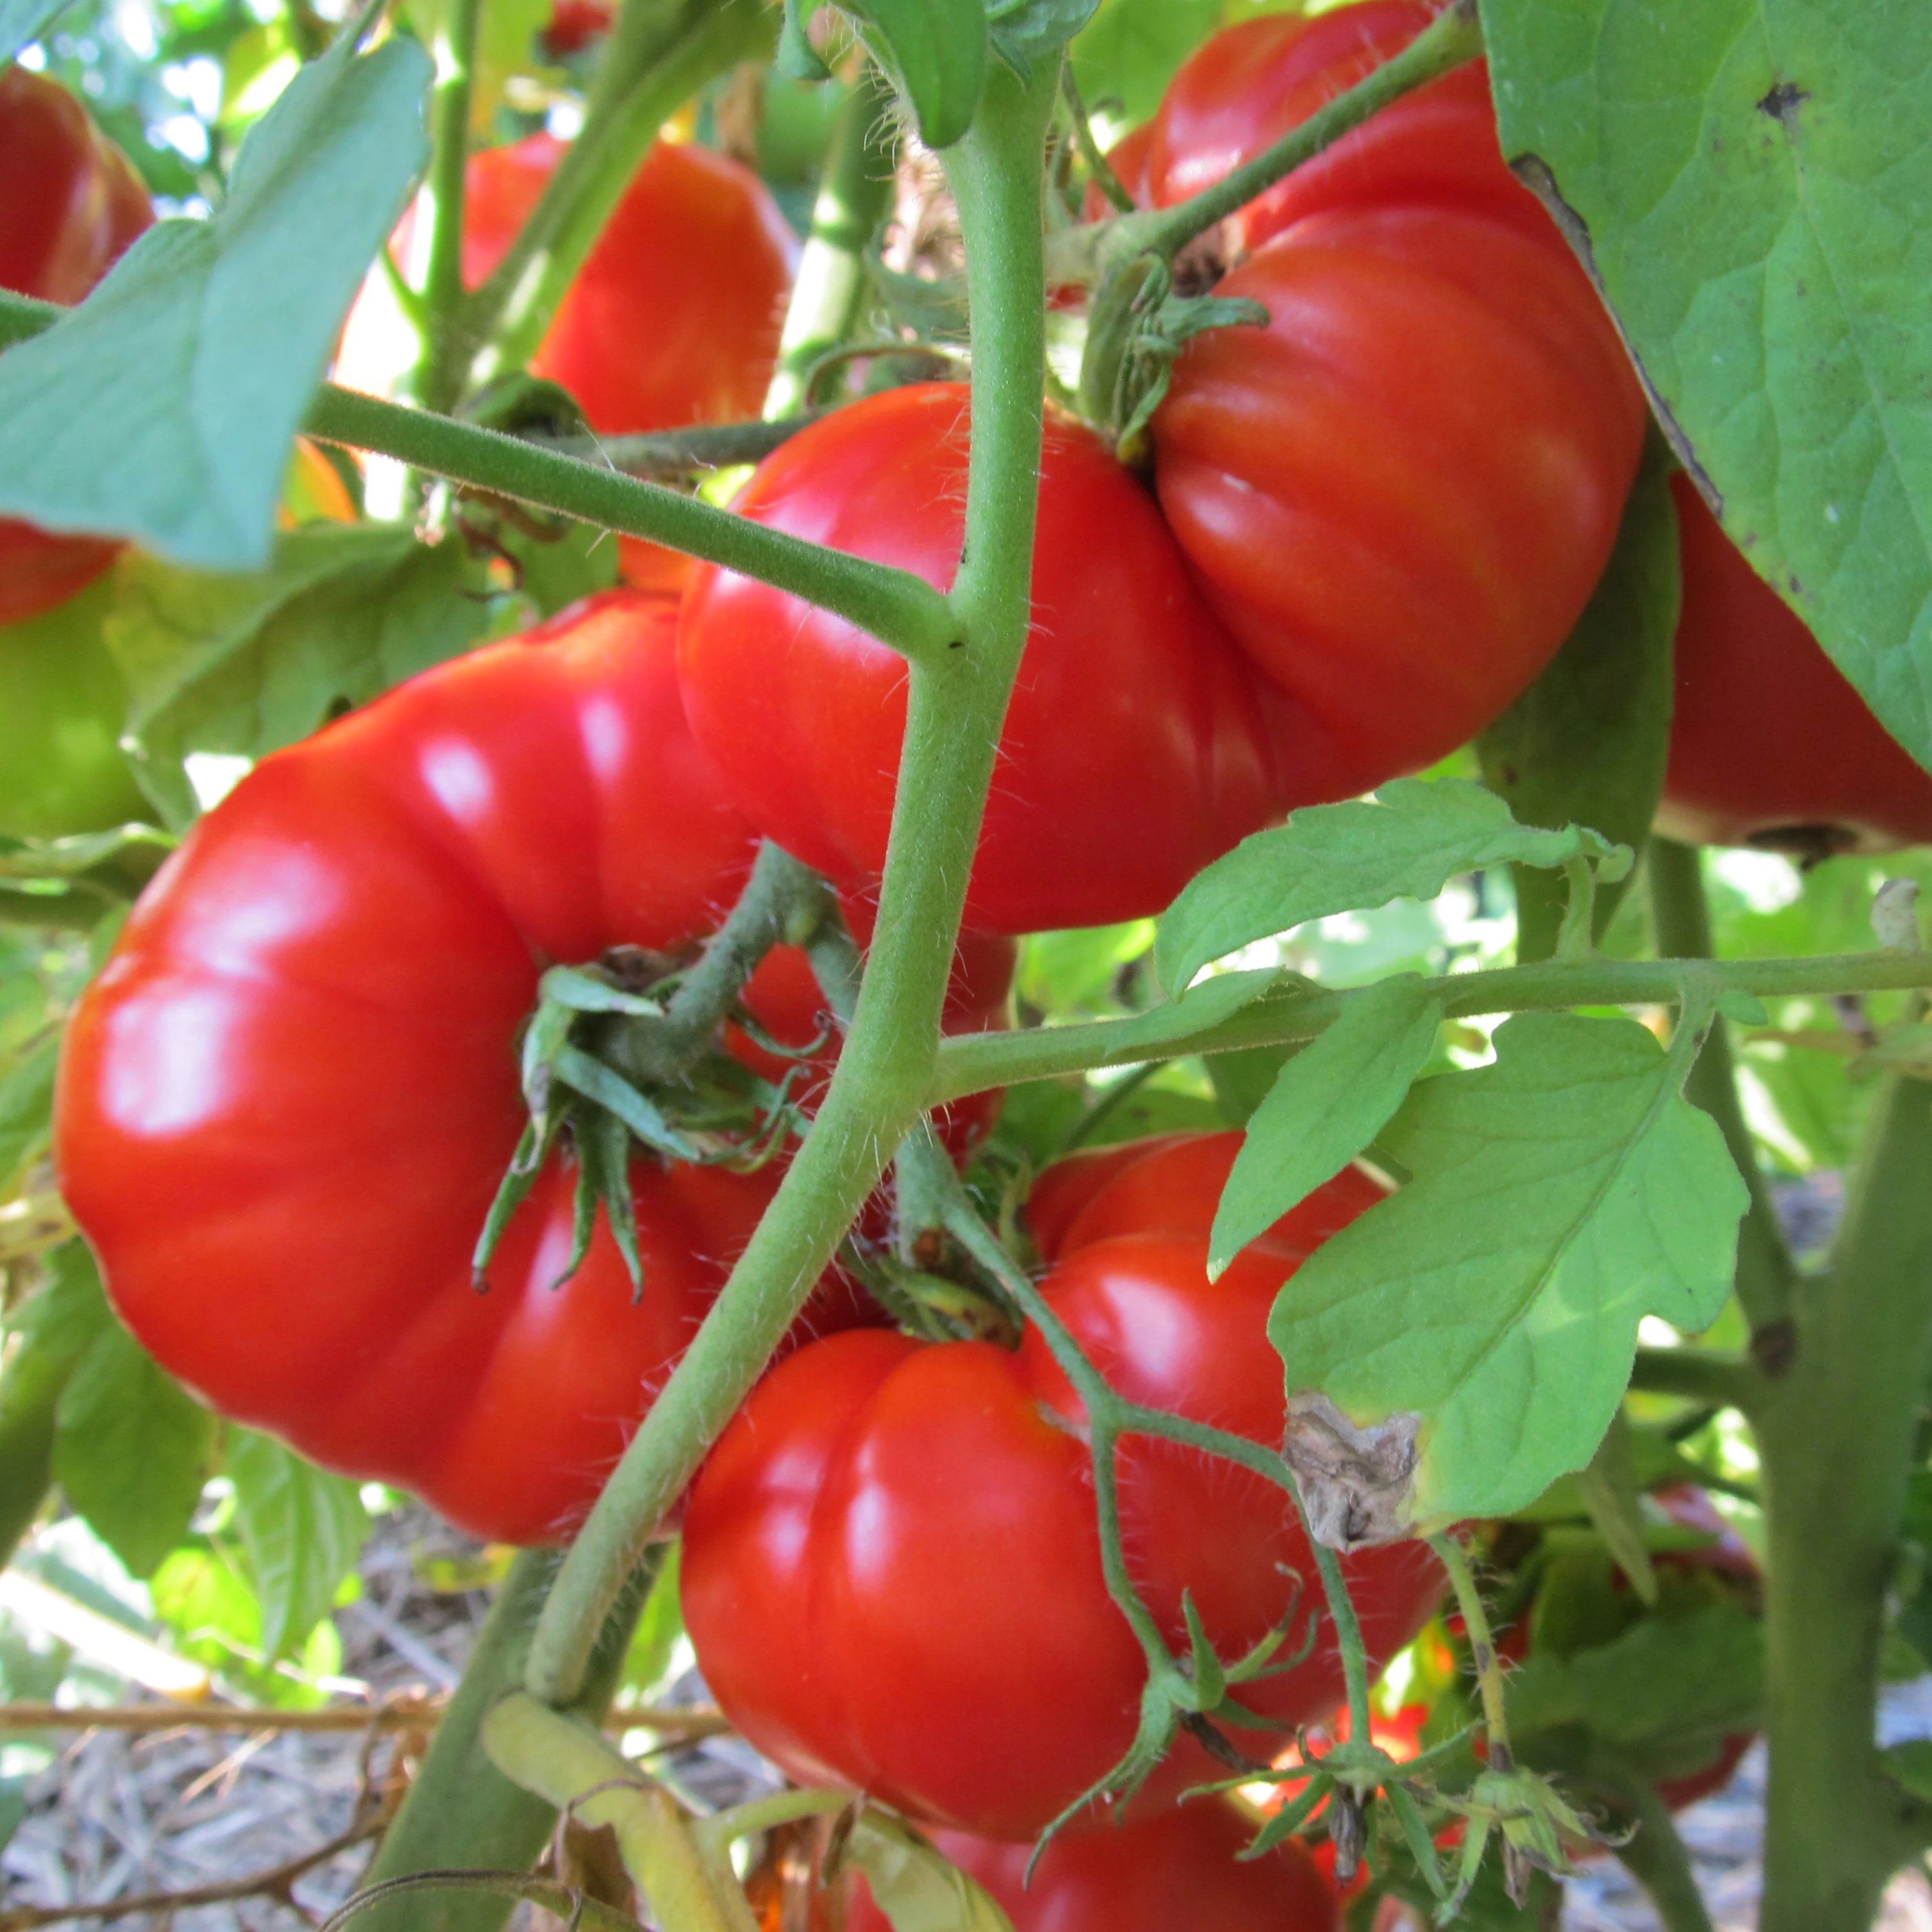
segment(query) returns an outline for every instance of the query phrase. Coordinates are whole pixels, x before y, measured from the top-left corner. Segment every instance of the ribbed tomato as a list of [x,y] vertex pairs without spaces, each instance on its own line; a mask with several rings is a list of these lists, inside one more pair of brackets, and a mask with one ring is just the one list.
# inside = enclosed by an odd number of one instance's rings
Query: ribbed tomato
[[1683,602],[1676,645],[1675,709],[1659,830],[1696,843],[1754,845],[1814,857],[1851,849],[1875,850],[1932,840],[1932,778],[1885,729],[1799,618],[1730,542],[1686,476],[1672,478],[1679,520]]
[[[0,287],[52,302],[80,302],[153,219],[151,198],[124,153],[95,127],[80,102],[52,79],[14,64],[0,73]],[[12,624],[66,602],[105,570],[119,546],[104,538],[50,534],[17,520],[0,519],[0,625]]]
[[[226,1413],[276,1432],[328,1466],[412,1486],[473,1533],[516,1543],[556,1539],[584,1513],[771,1196],[775,1175],[635,1160],[632,1171],[647,1282],[636,1298],[603,1217],[585,1264],[560,1286],[572,1229],[572,1163],[554,1158],[512,1222],[479,1294],[469,1258],[524,1120],[517,1052],[544,968],[632,946],[676,954],[712,928],[747,872],[756,844],[683,724],[668,601],[621,592],[424,674],[259,766],[195,829],[146,893],[70,1027],[58,1095],[57,1154],[62,1186],[124,1318],[160,1361]],[[802,1042],[814,1033],[817,993],[776,956],[748,997],[773,1030]]]
[[[715,1450],[690,1498],[682,1575],[686,1619],[708,1682],[750,1740],[806,1782],[854,1784],[933,1822],[996,1838],[1028,1838],[1119,1760],[1133,1735],[1144,1673],[1142,1654],[1103,1586],[1081,1404],[1033,1330],[1014,1353],[983,1342],[934,1346],[874,1330],[832,1337],[800,1351],[756,1390]],[[1204,1271],[1215,1160],[1183,1181],[1172,1142],[1145,1153],[1173,1177],[1171,1213],[1154,1208],[1117,1231],[1106,1196],[1136,1180],[1130,1162],[1084,1204],[1091,1238],[1067,1229],[1042,1289],[1108,1381],[1128,1398],[1276,1444],[1284,1425],[1283,1369],[1265,1340],[1268,1309],[1309,1244],[1286,1226],[1271,1232],[1210,1285]],[[1313,1633],[1308,1657],[1242,1688],[1242,1700],[1286,1731],[1333,1706],[1342,1682],[1306,1541],[1282,1491],[1239,1468],[1165,1442],[1136,1437],[1120,1457],[1123,1542],[1138,1587],[1171,1642],[1184,1648],[1184,1591],[1222,1655],[1237,1656],[1286,1619],[1289,1656]],[[1384,1660],[1413,1636],[1441,1594],[1441,1571],[1424,1546],[1402,1544],[1358,1553],[1346,1563],[1371,1655]],[[1332,1225],[1379,1192],[1352,1174],[1322,1190],[1310,1222]],[[1162,1786],[1202,1772],[1198,1755],[1180,1754]],[[1223,1178],[1232,1147],[1214,1149]]]
[[[1056,415],[1048,418],[1042,458],[1032,630],[1006,722],[965,909],[968,925],[1002,933],[1104,922],[1158,912],[1196,871],[1274,815],[1278,787],[1270,719],[1255,678],[1193,592],[1156,504],[1091,431]],[[680,655],[692,725],[754,824],[844,886],[870,888],[883,868],[905,714],[905,662],[850,624],[765,584],[700,566],[687,592]],[[963,385],[912,386],[862,399],[796,436],[761,464],[736,507],[767,526],[909,570],[945,588],[958,566],[967,457],[967,394]]]

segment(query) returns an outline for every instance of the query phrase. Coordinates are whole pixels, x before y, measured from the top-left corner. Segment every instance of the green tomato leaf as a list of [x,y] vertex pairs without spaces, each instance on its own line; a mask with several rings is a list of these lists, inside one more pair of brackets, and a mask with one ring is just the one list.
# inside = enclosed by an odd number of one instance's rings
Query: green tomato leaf
[[1442,1528],[1464,1518],[1509,1515],[1592,1459],[1628,1383],[1641,1316],[1652,1312],[1694,1332],[1714,1321],[1729,1294],[1744,1190],[1714,1123],[1679,1097],[1670,1059],[1642,1026],[1627,1019],[1528,1014],[1498,1029],[1495,1064],[1421,1082],[1380,1142],[1413,1176],[1408,1185],[1320,1247],[1282,1288],[1269,1324],[1291,1394],[1289,1454],[1333,1539],[1343,1543]]
[[[1677,522],[1667,478],[1672,459],[1654,436],[1624,512],[1616,546],[1603,578],[1562,650],[1530,689],[1477,740],[1484,779],[1522,824],[1553,828],[1586,824],[1636,851],[1643,848],[1663,787],[1672,704],[1672,646],[1680,603]],[[1527,962],[1552,956],[1568,897],[1565,880],[1546,870],[1517,864],[1513,868],[1518,911],[1518,958]],[[1600,938],[1628,880],[1627,877],[1598,890],[1594,907],[1594,930]]]
[[1056,56],[1092,19],[1100,0],[993,0],[987,9],[992,50],[1024,80],[1030,79],[1034,62]]
[[1073,44],[1071,53],[1075,74],[1084,98],[1091,106],[1114,106],[1130,122],[1138,123],[1153,116],[1170,80],[1184,61],[1220,22],[1227,10],[1223,0],[1106,0]]
[[213,1456],[214,1419],[161,1369],[116,1322],[104,1329],[82,1358],[63,1393],[57,1411],[53,1471],[68,1500],[135,1576],[148,1577],[186,1534]]
[[1630,857],[1598,834],[1574,826],[1554,830],[1520,826],[1496,794],[1470,781],[1401,779],[1382,788],[1374,798],[1301,809],[1282,826],[1254,834],[1190,880],[1160,922],[1154,959],[1161,982],[1172,990],[1186,986],[1203,966],[1247,944],[1334,913],[1379,907],[1397,898],[1433,898],[1458,872],[1507,862],[1558,868],[1579,853],[1598,860],[1604,877],[1622,877]]
[[1610,1425],[1590,1461],[1573,1479],[1593,1527],[1639,1598],[1647,1605],[1656,1604],[1658,1592],[1655,1570],[1651,1560],[1634,1435],[1622,1406],[1613,1413]]
[[259,757],[310,734],[340,709],[362,704],[400,680],[465,650],[486,626],[486,607],[461,593],[464,557],[459,542],[427,547],[394,526],[314,525],[282,535],[268,571],[244,578],[189,571],[134,553],[117,564],[115,603],[106,621],[107,640],[129,686],[130,731],[158,758],[177,758],[191,750]]
[[1604,289],[1679,450],[1756,568],[1804,616],[1886,724],[1921,762],[1932,763],[1932,440],[1925,436],[1925,399],[1932,377],[1932,229],[1924,218],[1932,196],[1932,8],[1840,0],[1481,0],[1504,150],[1551,202]]
[[50,22],[63,10],[68,0],[0,0],[0,68],[12,62],[21,49],[38,39]]
[[238,1429],[231,1434],[226,1467],[235,1484],[237,1520],[248,1555],[261,1606],[260,1652],[264,1664],[299,1649],[317,1623],[328,1613],[344,1577],[354,1565],[368,1533],[369,1521],[357,1484],[319,1468],[272,1438]]
[[878,1906],[896,1932],[1012,1932],[1011,1922],[998,1904],[976,1881],[958,1869],[909,1826],[869,1806],[860,1813],[846,1841],[844,1858],[863,1874]]
[[343,315],[427,155],[422,110],[430,62],[419,44],[400,38],[357,56],[345,38],[298,75],[242,145],[226,201],[208,220],[166,220],[140,239],[86,302],[40,336],[14,346],[0,361],[0,508],[52,528],[123,535],[186,565],[232,571],[260,567],[272,553],[278,499],[292,437],[322,375]]
[[1328,1028],[1283,1066],[1266,1099],[1253,1114],[1218,1205],[1210,1240],[1209,1277],[1216,1278],[1244,1246],[1348,1164],[1381,1132],[1406,1096],[1432,1052],[1443,1010],[1418,976],[1401,974],[1352,994]]
[[25,1169],[45,1152],[51,1143],[53,1093],[59,1055],[59,1037],[56,1032],[32,1046],[0,1070],[0,1199],[8,1195]]
[[966,133],[985,86],[989,38],[986,0],[846,0],[847,10],[867,26],[866,40],[912,106],[922,141],[934,150],[950,146]]

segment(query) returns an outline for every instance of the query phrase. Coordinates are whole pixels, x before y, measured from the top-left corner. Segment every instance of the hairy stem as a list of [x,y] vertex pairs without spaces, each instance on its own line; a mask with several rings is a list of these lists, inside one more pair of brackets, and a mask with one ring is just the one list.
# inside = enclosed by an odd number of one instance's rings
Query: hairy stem
[[1491,1769],[1504,1772],[1513,1767],[1503,1675],[1485,1606],[1462,1540],[1451,1532],[1431,1537],[1429,1542],[1447,1571],[1469,1643],[1482,1703]]
[[432,157],[428,186],[428,243],[421,290],[426,332],[411,392],[426,408],[446,410],[456,404],[460,375],[450,351],[464,325],[462,264],[472,68],[482,0],[452,0],[433,39],[436,76],[429,112]]
[[[1770,1338],[1782,1334],[1796,1272],[1764,1180],[1738,1097],[1733,1053],[1726,1021],[1718,1017],[1686,1084],[1686,1097],[1715,1120],[1748,1188],[1750,1202],[1739,1234],[1736,1288],[1768,1367],[1778,1365],[1785,1351]],[[1714,950],[1700,853],[1695,848],[1655,836],[1648,844],[1646,866],[1655,938],[1659,952],[1675,958],[1711,958]]]
[[1051,72],[1026,86],[995,66],[971,130],[948,154],[965,238],[976,353],[966,532],[970,553],[951,600],[958,648],[913,659],[904,750],[879,916],[852,1026],[819,1115],[719,1298],[643,1424],[568,1556],[538,1625],[526,1679],[533,1694],[550,1703],[568,1700],[580,1680],[590,1634],[636,1552],[671,1505],[776,1347],[930,1090],[946,985],[1002,723],[1027,634],[1044,376],[1044,283],[1040,228],[1044,136],[1054,92]]

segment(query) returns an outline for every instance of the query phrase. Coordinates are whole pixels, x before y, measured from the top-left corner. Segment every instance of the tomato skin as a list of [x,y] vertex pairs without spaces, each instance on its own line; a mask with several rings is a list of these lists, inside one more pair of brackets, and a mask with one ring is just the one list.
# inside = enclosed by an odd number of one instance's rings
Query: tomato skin
[[610,29],[614,12],[608,0],[555,0],[549,20],[539,36],[546,58],[560,61],[583,51]]
[[[1340,1932],[1343,1921],[1336,1895],[1300,1842],[1292,1839],[1259,1860],[1240,1859],[1254,1832],[1226,1804],[1197,1801],[1122,1825],[1068,1828],[1048,1845],[1030,1886],[1024,1882],[1033,1847],[944,1831],[932,1834],[938,1850],[987,1889],[1011,1918],[1016,1932]],[[856,1878],[844,1932],[889,1932],[862,1876]]]
[[[650,152],[566,296],[530,364],[532,372],[568,389],[598,433],[616,436],[757,416],[772,372],[798,249],[794,235],[758,176],[739,163],[695,145],[659,140]],[[566,152],[566,144],[543,134],[474,155],[469,164],[463,269],[466,285],[480,284],[508,251]],[[625,537],[620,542],[627,577],[656,588],[682,582],[688,561],[658,546]]]
[[1683,602],[1676,644],[1675,710],[1659,830],[1688,842],[1794,850],[1808,855],[1852,848],[1873,850],[1932,840],[1932,778],[1885,729],[1794,610],[1762,579],[1726,536],[1688,477],[1671,478],[1679,520]]
[[[1422,0],[1366,0],[1312,17],[1273,14],[1231,26],[1210,38],[1176,74],[1148,131],[1138,197],[1156,206],[1171,206],[1204,190],[1293,130],[1406,46],[1442,10]],[[1372,205],[1420,202],[1480,211],[1547,230],[1548,216],[1509,169],[1500,151],[1484,64],[1474,62],[1399,99],[1228,218],[1223,242],[1234,256],[1249,252],[1306,214],[1355,202]]]
[[[776,1174],[633,1163],[646,1290],[637,1300],[602,1219],[588,1260],[562,1289],[574,1174],[554,1160],[511,1224],[481,1295],[470,1283],[470,1256],[523,1124],[517,1043],[548,964],[595,959],[614,945],[682,950],[716,926],[750,867],[756,844],[682,723],[669,601],[621,591],[426,674],[260,766],[195,828],[146,893],[70,1028],[57,1100],[56,1150],[63,1187],[124,1320],[158,1359],[225,1413],[276,1432],[328,1466],[410,1486],[474,1534],[512,1543],[554,1540],[580,1516],[706,1309],[776,1185]],[[852,1316],[849,1292],[808,1315],[805,1333]]]
[[[127,709],[124,682],[102,636],[102,622],[110,602],[109,586],[97,583],[56,608],[0,628],[0,835],[44,839],[102,830],[152,815],[118,742]],[[4,526],[0,526],[0,555],[4,552]]]
[[1209,602],[1249,655],[1298,705],[1301,728],[1284,752],[1294,804],[1347,796],[1444,755],[1498,716],[1553,656],[1585,605],[1609,557],[1642,445],[1643,406],[1612,327],[1568,254],[1516,225],[1456,208],[1349,206],[1304,218],[1219,284],[1221,296],[1258,299],[1270,313],[1268,326],[1216,329],[1187,346],[1154,425],[1160,502]]
[[[96,128],[82,104],[54,80],[14,64],[0,71],[0,177],[9,187],[0,201],[0,288],[69,305],[84,297],[153,218],[150,197],[125,154]],[[64,602],[104,572],[120,546],[110,539],[45,532],[18,519],[0,519],[0,626],[14,623]]]
[[[1274,717],[1253,677],[1192,590],[1153,500],[1090,430],[1049,416],[1043,447],[1031,634],[1007,717],[966,906],[968,926],[1001,934],[1110,922],[1159,911],[1195,872],[1275,814]],[[843,886],[873,888],[883,867],[905,710],[904,661],[851,625],[776,590],[707,566],[694,571],[686,597],[680,655],[692,725],[754,824]],[[962,540],[968,428],[964,386],[932,383],[864,398],[795,436],[760,465],[736,506],[761,524],[912,571],[942,588],[952,581]]]
[[[753,1742],[804,1781],[856,1784],[921,1818],[995,1838],[1029,1838],[1121,1756],[1132,1736],[1144,1672],[1139,1648],[1105,1592],[1079,1402],[1033,1330],[1015,1353],[976,1342],[933,1346],[878,1331],[835,1336],[802,1350],[760,1386],[720,1441],[692,1493],[682,1570],[686,1624],[719,1702]],[[1258,1248],[1208,1285],[1202,1234],[1117,1234],[1061,1252],[1042,1288],[1109,1381],[1126,1396],[1273,1443],[1283,1428],[1283,1372],[1264,1340],[1267,1313],[1293,1259]],[[1312,1579],[1312,1556],[1280,1492],[1258,1477],[1166,1442],[1133,1438],[1119,1460],[1124,1541],[1138,1586],[1172,1644],[1183,1645],[1184,1588],[1223,1655],[1238,1655],[1294,1608],[1291,1654],[1306,1635],[1310,1606],[1282,1569]],[[1346,1562],[1371,1656],[1384,1660],[1413,1636],[1441,1594],[1442,1574],[1425,1546],[1411,1544],[1360,1553]],[[1333,1640],[1318,1640],[1309,1659],[1244,1689],[1244,1700],[1287,1731],[1330,1707],[1342,1690]],[[1201,1774],[1186,1754],[1163,1771],[1161,1790]]]

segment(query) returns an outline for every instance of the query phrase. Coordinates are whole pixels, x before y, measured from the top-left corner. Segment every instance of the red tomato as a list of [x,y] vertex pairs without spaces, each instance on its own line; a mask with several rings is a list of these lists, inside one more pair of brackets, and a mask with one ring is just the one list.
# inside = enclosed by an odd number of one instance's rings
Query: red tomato
[[[566,297],[531,363],[532,371],[568,389],[597,432],[614,436],[756,416],[772,372],[798,247],[794,234],[763,182],[743,165],[695,145],[660,141],[652,149]],[[479,284],[504,256],[554,172],[565,145],[543,134],[476,155],[470,163],[464,255],[465,283]],[[656,545],[621,539],[627,575],[658,586],[681,582],[687,561]]]
[[[1209,39],[1178,72],[1148,130],[1142,178],[1146,201],[1168,206],[1202,191],[1293,130],[1406,46],[1442,9],[1427,0],[1367,0],[1314,16],[1274,14],[1231,26]],[[1245,254],[1306,214],[1354,202],[1382,206],[1395,202],[1480,209],[1547,230],[1548,219],[1534,196],[1517,181],[1501,154],[1484,66],[1478,62],[1401,98],[1252,201],[1226,223],[1223,237],[1232,254]]]
[[[1081,1405],[1032,1330],[1015,1353],[982,1342],[933,1346],[874,1330],[831,1338],[800,1351],[754,1393],[715,1450],[691,1497],[682,1573],[686,1620],[709,1683],[744,1735],[803,1781],[856,1785],[920,1817],[995,1838],[1028,1838],[1120,1759],[1134,1733],[1144,1659],[1103,1586]],[[1063,1250],[1042,1286],[1065,1322],[1123,1395],[1274,1444],[1284,1426],[1283,1370],[1265,1341],[1266,1315],[1294,1261],[1261,1244],[1209,1285],[1202,1234],[1117,1233]],[[1291,1654],[1306,1636],[1321,1594],[1308,1545],[1282,1493],[1258,1477],[1169,1444],[1135,1438],[1120,1456],[1124,1540],[1138,1587],[1172,1645],[1184,1648],[1182,1592],[1187,1590],[1221,1654],[1237,1656],[1292,1613]],[[1384,1660],[1414,1636],[1441,1594],[1442,1574],[1424,1545],[1407,1544],[1360,1553],[1346,1563],[1372,1657]],[[1242,1699],[1286,1731],[1325,1712],[1342,1693],[1341,1667],[1323,1620],[1307,1660],[1242,1688]],[[1169,1767],[1170,1780],[1198,1774],[1198,1758]]]
[[1669,836],[1696,843],[1754,845],[1816,856],[1854,848],[1871,850],[1932,840],[1932,778],[1889,734],[1800,620],[1730,542],[1685,475],[1672,478],[1679,520],[1683,602],[1676,645],[1676,695],[1668,768],[1658,826]]
[[[1090,430],[1050,416],[1042,454],[1032,633],[1006,723],[967,904],[967,924],[1001,933],[1106,922],[1159,911],[1195,872],[1274,816],[1277,788],[1269,721],[1253,677],[1193,592],[1154,501]],[[700,566],[686,596],[680,656],[692,726],[760,829],[844,886],[871,887],[883,866],[905,712],[904,662],[849,623],[766,585]],[[953,580],[962,537],[968,399],[964,386],[932,384],[862,398],[795,436],[763,464],[738,502],[743,513],[778,530],[910,570],[944,588]]]
[[[1258,1861],[1240,1858],[1254,1832],[1225,1804],[1192,1802],[1114,1828],[1103,1825],[1064,1832],[1048,1846],[1029,1887],[1024,1880],[1033,1848],[944,1831],[934,1834],[938,1849],[990,1892],[1019,1932],[1341,1932],[1342,1913],[1336,1894],[1300,1841],[1291,1840]],[[889,1932],[862,1876],[856,1879],[844,1932]]]
[[614,12],[608,0],[555,0],[549,21],[540,35],[544,54],[550,60],[563,60],[580,52],[610,29]]
[[[682,723],[668,601],[620,592],[424,674],[302,744],[268,758],[198,826],[149,888],[70,1028],[58,1102],[57,1149],[63,1187],[124,1318],[160,1360],[224,1412],[278,1433],[328,1466],[410,1486],[476,1534],[521,1543],[558,1538],[583,1514],[772,1194],[776,1176],[636,1160],[632,1168],[647,1286],[637,1300],[602,1218],[587,1262],[556,1288],[569,1245],[574,1172],[554,1159],[509,1228],[479,1295],[469,1259],[524,1121],[517,1047],[543,968],[628,946],[676,952],[712,928],[745,877],[755,844]],[[811,1033],[794,984],[766,988],[772,1024]]]
[[[1609,556],[1640,449],[1646,409],[1613,326],[1556,229],[1502,161],[1483,72],[1468,68],[1396,103],[1252,204],[1232,226],[1237,248],[1264,244],[1216,292],[1262,303],[1269,324],[1213,330],[1185,350],[1153,428],[1161,504],[1209,602],[1246,652],[1300,707],[1286,743],[1290,806],[1346,796],[1436,760],[1494,719],[1549,662],[1580,613]],[[1412,38],[1436,10],[1417,0],[1370,0],[1312,20],[1274,16],[1230,28],[1207,44],[1178,75],[1154,123],[1146,178],[1157,202],[1190,194],[1273,142]]]
[[[95,128],[80,101],[51,79],[16,64],[0,69],[0,178],[8,187],[0,199],[0,287],[47,301],[71,304],[81,301],[153,218],[150,197],[125,154]],[[119,545],[103,538],[49,534],[20,520],[0,518],[0,625],[16,622],[65,602],[105,570]]]

